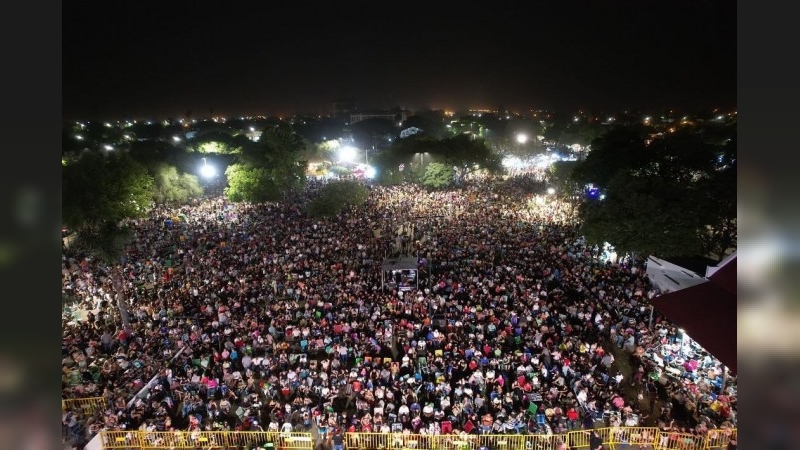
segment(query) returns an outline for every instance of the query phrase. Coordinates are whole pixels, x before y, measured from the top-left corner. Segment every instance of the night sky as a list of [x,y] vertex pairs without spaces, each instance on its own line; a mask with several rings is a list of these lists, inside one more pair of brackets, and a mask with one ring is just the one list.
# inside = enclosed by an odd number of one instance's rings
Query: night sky
[[506,109],[516,112],[544,109],[560,111],[593,110],[602,111],[736,108],[736,1],[599,1],[403,1],[397,2],[311,1],[100,1],[67,1],[63,6],[63,118],[67,120],[103,120],[190,117],[330,113],[334,99],[353,97],[360,110],[385,109],[397,106],[415,111],[423,109]]

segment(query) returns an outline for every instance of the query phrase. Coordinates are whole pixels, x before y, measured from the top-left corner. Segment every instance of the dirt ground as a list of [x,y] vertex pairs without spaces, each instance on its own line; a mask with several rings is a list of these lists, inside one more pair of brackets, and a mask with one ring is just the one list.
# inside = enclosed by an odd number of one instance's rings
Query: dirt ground
[[[632,355],[614,345],[610,342],[606,342],[603,346],[606,352],[611,352],[614,357],[611,373],[616,369],[625,377],[622,381],[621,390],[626,403],[632,405],[638,405],[638,409],[642,413],[640,417],[640,426],[653,427],[657,426],[658,418],[662,405],[669,400],[660,398],[658,393],[649,393],[642,385],[636,386],[632,385],[633,376],[635,369],[634,363]],[[643,397],[640,401],[638,396],[641,393]]]

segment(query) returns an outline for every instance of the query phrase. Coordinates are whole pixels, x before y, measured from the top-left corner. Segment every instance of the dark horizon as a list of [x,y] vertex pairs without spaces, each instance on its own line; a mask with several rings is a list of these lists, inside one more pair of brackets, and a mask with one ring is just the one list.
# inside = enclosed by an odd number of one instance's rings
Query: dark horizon
[[360,111],[400,107],[415,111],[430,109],[501,109],[518,112],[540,109],[559,111],[594,110],[608,111],[736,109],[736,6],[734,2],[716,1],[651,3],[627,1],[612,4],[575,1],[540,4],[521,2],[493,3],[491,8],[451,2],[407,3],[394,10],[359,2],[305,5],[283,1],[250,4],[230,3],[211,9],[207,3],[83,1],[63,5],[62,119],[69,120],[110,120],[151,118],[264,115],[283,116],[299,113],[329,114],[335,99],[353,96]]

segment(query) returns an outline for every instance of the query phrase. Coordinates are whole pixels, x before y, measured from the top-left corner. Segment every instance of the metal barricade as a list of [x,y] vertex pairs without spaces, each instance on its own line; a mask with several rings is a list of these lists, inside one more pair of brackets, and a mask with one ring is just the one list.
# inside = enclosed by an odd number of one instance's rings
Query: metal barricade
[[105,397],[89,397],[85,398],[80,398],[62,399],[62,412],[68,410],[84,414],[84,415],[91,416],[98,412],[106,409],[107,401]]
[[311,433],[293,432],[289,433],[254,431],[180,431],[158,432],[140,431],[103,431],[101,443],[104,449],[151,449],[166,448],[171,449],[190,448],[194,449],[237,448],[251,448],[258,447],[288,450],[313,450],[313,442]]
[[[497,450],[556,450],[563,441],[571,450],[589,447],[590,430],[579,430],[561,434],[500,434],[496,435],[452,434],[364,433],[348,432],[344,434],[346,449],[371,450],[476,450],[482,448]],[[228,431],[189,431],[151,432],[138,431],[101,431],[102,449],[155,449],[162,448],[177,449],[190,448],[215,449],[219,448],[240,449],[251,449],[257,447],[290,450],[313,450],[313,434],[304,432]],[[615,427],[596,429],[604,444],[612,448],[651,449],[658,450],[711,450],[724,449],[730,440],[737,438],[737,430],[732,428],[711,430],[704,436],[685,433],[665,432],[653,427]]]
[[120,448],[124,449],[133,448],[142,448],[142,434],[137,431],[102,431],[102,438],[101,442],[104,449],[109,448]]

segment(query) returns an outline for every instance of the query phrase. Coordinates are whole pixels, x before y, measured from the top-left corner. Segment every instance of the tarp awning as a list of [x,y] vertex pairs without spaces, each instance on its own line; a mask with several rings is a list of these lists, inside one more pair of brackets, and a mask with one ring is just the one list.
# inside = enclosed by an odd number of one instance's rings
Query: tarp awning
[[[688,335],[734,373],[737,369],[737,332],[736,257],[728,258],[718,265],[709,277],[701,277],[698,283],[689,285],[695,277],[685,277],[680,280],[689,287],[678,288],[654,298],[650,301],[656,310],[662,313],[671,322],[684,329]],[[648,275],[651,274],[652,259],[648,264]],[[667,282],[672,282],[667,278]]]

